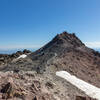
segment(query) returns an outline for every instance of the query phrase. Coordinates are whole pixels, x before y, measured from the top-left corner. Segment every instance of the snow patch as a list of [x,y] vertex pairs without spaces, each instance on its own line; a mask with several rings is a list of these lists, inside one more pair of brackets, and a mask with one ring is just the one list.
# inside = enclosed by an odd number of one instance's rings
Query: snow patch
[[23,54],[21,55],[16,59],[24,58],[28,57],[26,56],[28,55]]
[[85,94],[86,94],[92,98],[99,100],[100,100],[100,88],[97,88],[97,87],[86,82],[80,79],[73,75],[72,75],[69,73],[65,71],[59,71],[55,73],[57,74],[56,75],[60,77],[65,79],[73,85],[80,89],[81,90],[85,92]]

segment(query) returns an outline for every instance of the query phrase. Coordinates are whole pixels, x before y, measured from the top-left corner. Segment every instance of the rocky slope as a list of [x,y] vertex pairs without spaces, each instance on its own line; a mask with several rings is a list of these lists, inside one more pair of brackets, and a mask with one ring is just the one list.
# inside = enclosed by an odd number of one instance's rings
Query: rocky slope
[[16,53],[10,54],[0,54],[0,65],[4,65],[9,63],[14,59],[15,59],[21,55],[24,54],[30,54],[32,52],[26,49],[22,51],[17,51]]
[[[14,91],[18,90],[19,91],[21,96],[19,96],[19,93],[17,97],[15,96],[16,92],[10,97],[16,98],[17,98],[17,100],[43,100],[86,100],[92,100],[92,99],[87,97],[83,92],[68,82],[67,82],[63,79],[60,78],[55,75],[56,71],[64,70],[76,76],[81,79],[98,87],[100,87],[100,61],[100,54],[97,52],[85,46],[82,42],[74,33],[72,34],[66,33],[68,32],[64,32],[60,34],[59,34],[53,38],[50,42],[43,47],[36,51],[28,55],[26,58],[23,59],[13,60],[17,58],[15,58],[11,59],[6,65],[2,65],[0,68],[1,74],[0,72],[2,82],[0,82],[1,86],[2,86],[2,84],[6,83],[4,87],[0,87],[2,88],[1,89],[9,85],[12,85],[8,82],[5,82],[6,78],[11,77],[16,87],[23,86],[24,90],[25,88],[24,93],[25,91],[29,92],[26,94],[22,94],[20,90],[20,88],[14,88]],[[35,85],[34,81],[38,81],[38,84],[41,84],[41,87],[39,91],[35,91],[34,88],[31,90],[33,82]],[[6,94],[5,98],[8,97],[8,99],[10,94],[4,90],[6,92],[2,92],[1,90],[1,94]],[[27,99],[27,95],[28,96],[30,95],[31,99]],[[34,87],[38,90],[38,87]],[[46,97],[50,97],[51,98],[46,98]],[[19,84],[19,86],[16,85]],[[17,79],[15,78],[18,77]]]
[[90,83],[99,87],[100,87],[100,69],[100,53],[97,52],[92,49],[89,48],[84,45],[75,35],[76,34],[70,34],[66,32],[63,32],[63,33],[56,36],[53,40],[43,47],[37,51],[31,54],[30,55],[30,59],[31,57],[32,61],[36,61],[35,60],[39,62],[38,68],[36,69],[40,70],[41,73],[43,69],[48,73],[51,71],[51,74],[54,71],[61,70],[65,70],[86,81]]
[[[7,71],[8,72],[2,73],[4,72],[0,72],[0,100],[93,100],[91,99],[81,91],[77,88],[69,83],[58,77],[53,74],[52,75],[48,74],[37,74],[36,72],[32,71],[27,71],[25,72],[21,71],[17,73],[15,73]],[[87,99],[82,99],[82,98],[86,98]]]

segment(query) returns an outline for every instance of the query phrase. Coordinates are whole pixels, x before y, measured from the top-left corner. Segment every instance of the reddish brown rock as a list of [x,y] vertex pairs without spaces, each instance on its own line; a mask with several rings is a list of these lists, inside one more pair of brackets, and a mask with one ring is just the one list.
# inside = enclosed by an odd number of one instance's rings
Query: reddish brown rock
[[20,87],[15,86],[15,84],[11,82],[6,83],[2,88],[1,91],[2,95],[2,99],[6,99],[16,97],[22,97],[24,94],[24,92],[22,88]]
[[97,100],[95,99],[88,97],[76,96],[76,100]]

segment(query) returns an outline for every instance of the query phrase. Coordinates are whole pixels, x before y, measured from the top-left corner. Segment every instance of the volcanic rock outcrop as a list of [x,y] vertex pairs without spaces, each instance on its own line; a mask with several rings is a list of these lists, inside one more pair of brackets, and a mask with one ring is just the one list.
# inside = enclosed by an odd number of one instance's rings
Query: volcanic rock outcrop
[[0,54],[0,65],[4,65],[10,63],[12,60],[17,58],[18,57],[23,54],[27,54],[31,53],[31,51],[26,49],[22,50],[24,51],[17,51],[16,53],[10,54]]
[[93,99],[89,97],[88,97],[76,96],[76,100],[95,100],[97,99]]
[[[47,44],[38,50],[29,54],[26,58],[22,59],[23,58],[9,62],[7,65],[4,65],[0,67],[0,71],[7,72],[13,72],[13,74],[16,74],[21,76],[21,77],[20,81],[25,80],[26,80],[31,83],[32,83],[33,76],[36,81],[36,77],[38,79],[40,79],[40,83],[42,84],[44,88],[42,89],[46,92],[46,96],[49,95],[53,99],[43,99],[46,100],[75,100],[76,96],[83,96],[78,100],[82,100],[82,97],[88,97],[85,93],[80,90],[68,82],[67,82],[63,79],[60,78],[55,75],[56,71],[60,71],[62,70],[66,71],[75,76],[87,82],[100,88],[100,53],[96,51],[85,46],[85,45],[74,33],[70,34],[66,32],[62,32],[64,33],[58,34]],[[32,100],[38,100],[38,98],[41,98],[42,92],[37,92],[35,91],[39,89],[33,84],[33,85],[34,91],[32,90],[34,92],[29,92],[30,94],[32,93],[34,94],[35,92],[34,99]],[[30,74],[28,76],[24,73],[32,71],[32,73],[36,73],[34,75]],[[25,78],[30,77],[30,81]],[[22,76],[18,73],[23,72]],[[28,86],[28,91],[31,91],[31,88],[30,90]],[[88,100],[87,98],[83,100]],[[92,100],[91,98],[88,99]],[[24,79],[23,77],[24,75]]]

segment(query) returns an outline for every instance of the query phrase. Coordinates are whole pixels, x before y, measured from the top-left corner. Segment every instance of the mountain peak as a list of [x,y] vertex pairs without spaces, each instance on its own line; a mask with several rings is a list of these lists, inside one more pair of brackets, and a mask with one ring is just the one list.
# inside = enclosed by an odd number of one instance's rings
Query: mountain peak
[[38,50],[37,49],[37,53],[40,52],[49,51],[47,52],[51,51],[49,52],[56,53],[54,52],[58,53],[57,52],[59,53],[66,49],[67,51],[67,49],[71,49],[74,48],[72,49],[80,47],[85,46],[83,42],[82,44],[82,41],[74,34],[76,33],[69,34],[71,33],[65,32],[60,33],[62,34],[57,34],[50,42]]
[[84,45],[80,39],[74,34],[76,33],[69,33],[65,31],[65,32],[60,33],[62,34],[57,34],[52,41],[53,42],[59,42],[57,43],[61,44],[63,43],[68,44],[75,47],[79,47]]

